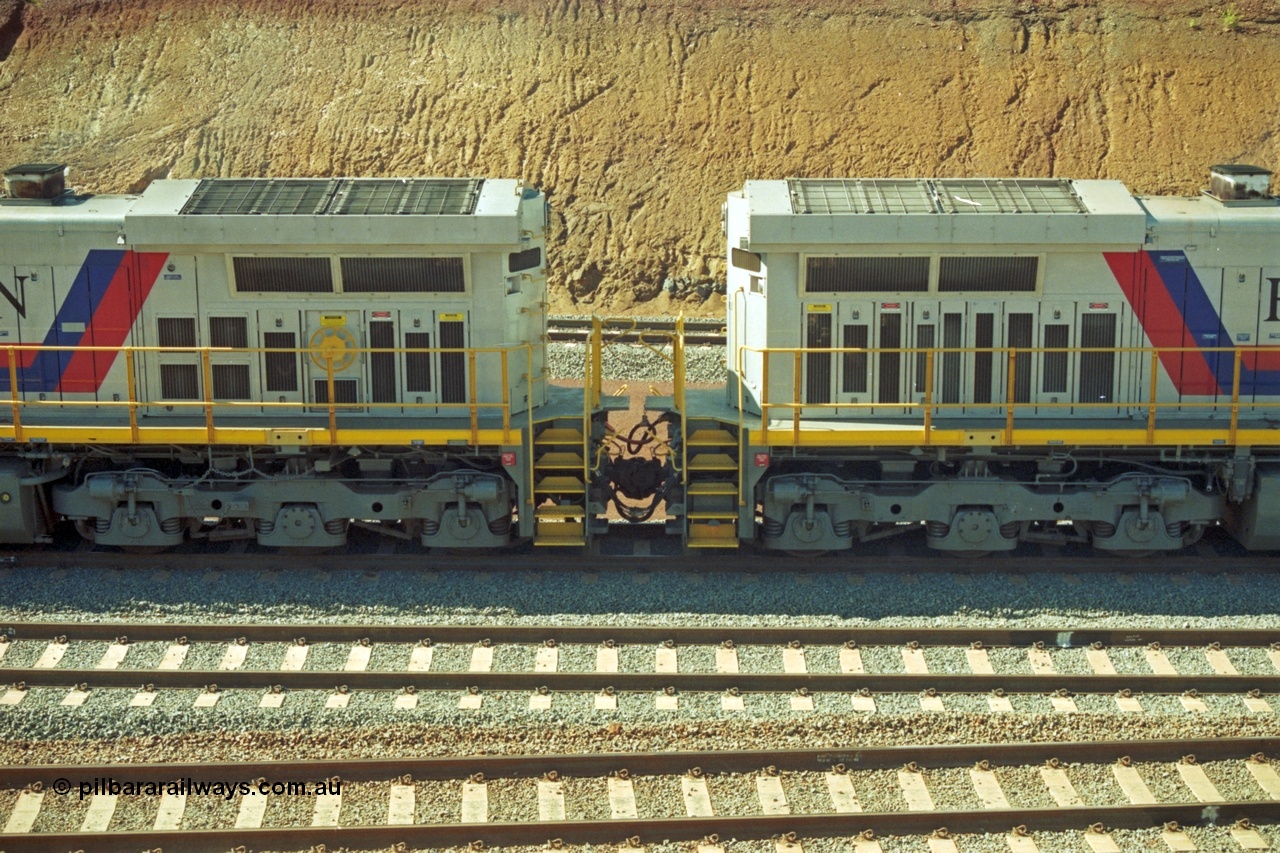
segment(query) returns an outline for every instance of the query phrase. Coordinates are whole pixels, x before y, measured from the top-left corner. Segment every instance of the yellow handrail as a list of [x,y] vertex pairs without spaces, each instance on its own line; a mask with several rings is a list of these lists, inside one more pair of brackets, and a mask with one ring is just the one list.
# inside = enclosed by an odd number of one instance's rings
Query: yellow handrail
[[[0,437],[20,442],[35,429],[46,430],[60,423],[48,423],[24,413],[86,407],[103,410],[124,409],[130,443],[142,443],[151,427],[143,427],[139,419],[140,406],[163,406],[170,410],[198,410],[203,417],[198,422],[209,444],[222,443],[225,432],[247,428],[219,426],[218,415],[279,410],[304,415],[321,408],[327,417],[327,440],[337,444],[339,437],[338,411],[353,408],[370,410],[465,410],[472,444],[480,443],[480,413],[497,409],[501,419],[501,434],[504,445],[512,442],[509,356],[512,351],[525,351],[529,394],[526,401],[532,406],[534,382],[546,377],[534,377],[532,344],[466,348],[422,347],[350,348],[339,353],[331,349],[262,347],[54,346],[29,344],[5,346],[8,362],[10,426],[0,424]],[[467,353],[467,399],[457,402],[361,401],[341,404],[336,398],[336,376],[342,370],[334,356],[369,354],[418,354]],[[325,404],[304,399],[288,401],[254,400],[214,400],[213,372],[225,356],[262,355],[288,352],[304,363],[309,356],[319,367],[314,377],[323,376],[328,399]],[[42,352],[82,352],[123,354],[125,362],[125,400],[113,391],[113,399],[40,399],[22,387],[21,364],[24,355]],[[138,389],[139,355],[195,355],[203,390],[197,399],[177,400],[145,396]],[[502,386],[499,401],[480,400],[478,381],[481,356],[498,358]],[[101,429],[110,429],[110,425],[97,425]]]
[[[1015,443],[1019,427],[1025,431],[1034,427],[1018,425],[1017,410],[1019,405],[1044,410],[1089,410],[1146,409],[1145,443],[1158,444],[1157,413],[1170,410],[1191,411],[1209,409],[1227,409],[1231,420],[1222,430],[1201,427],[1198,431],[1219,444],[1235,444],[1243,431],[1240,425],[1241,409],[1263,410],[1280,409],[1280,395],[1273,401],[1241,401],[1243,361],[1247,354],[1280,353],[1280,346],[1266,347],[930,347],[899,348],[754,347],[742,345],[736,348],[734,362],[737,370],[739,417],[743,418],[745,378],[743,372],[747,353],[758,353],[761,360],[758,404],[761,412],[760,444],[794,443],[801,432],[801,411],[864,409],[919,413],[922,417],[920,441],[925,444],[933,443],[936,430],[935,413],[982,406],[1004,411],[1004,425],[998,440],[1006,445]],[[1149,390],[1146,399],[1095,401],[1034,401],[1017,399],[1018,356],[1048,354],[1084,354],[1089,353],[1132,354],[1149,357]],[[924,400],[907,399],[899,402],[808,402],[803,397],[805,354],[924,355]],[[1005,397],[986,403],[961,402],[947,403],[934,402],[936,356],[955,353],[1003,355],[1007,360]],[[1233,361],[1229,403],[1224,383],[1211,394],[1187,395],[1219,398],[1215,400],[1158,400],[1161,357],[1183,353],[1231,353]],[[791,356],[791,400],[787,402],[772,399],[771,368],[772,356]],[[1280,446],[1280,432],[1259,436],[1255,430],[1248,435],[1251,442]],[[781,430],[769,417],[779,410],[790,412],[790,429]],[[1187,426],[1179,425],[1176,437],[1195,437]],[[814,422],[812,429],[824,429],[823,422]],[[1225,433],[1225,439],[1217,438],[1217,432]]]

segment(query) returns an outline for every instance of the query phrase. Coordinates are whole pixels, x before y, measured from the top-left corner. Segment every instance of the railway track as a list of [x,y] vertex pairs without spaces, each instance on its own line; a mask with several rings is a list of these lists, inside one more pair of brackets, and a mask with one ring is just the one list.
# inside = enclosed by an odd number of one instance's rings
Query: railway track
[[752,694],[789,694],[792,710],[811,711],[818,695],[845,694],[843,710],[875,712],[877,694],[919,694],[921,710],[944,711],[949,694],[984,695],[991,712],[1013,712],[1013,697],[1046,696],[1053,711],[1075,712],[1077,695],[1113,696],[1114,711],[1143,712],[1143,696],[1176,696],[1187,711],[1206,711],[1205,695],[1231,696],[1238,712],[1273,713],[1280,688],[1280,631],[1199,629],[1131,631],[1089,629],[737,628],[598,626],[321,625],[25,622],[0,625],[5,641],[0,644],[0,708],[20,705],[32,688],[67,688],[64,705],[83,705],[94,691],[131,691],[130,705],[152,705],[159,690],[197,690],[196,707],[213,707],[227,690],[263,691],[262,707],[281,707],[288,691],[329,691],[327,707],[346,707],[354,691],[394,691],[396,708],[415,708],[422,692],[455,692],[459,708],[480,709],[487,694],[528,694],[530,710],[548,710],[557,694],[594,694],[597,710],[615,710],[621,695],[648,694],[659,710],[678,710],[682,695],[719,693],[724,711],[744,710]]
[[732,573],[760,574],[793,571],[812,575],[849,573],[930,574],[1058,574],[1062,575],[1220,573],[1228,575],[1273,574],[1280,565],[1276,555],[1235,553],[1228,542],[1221,553],[1203,544],[1184,552],[1145,560],[1098,553],[1069,554],[1046,549],[1040,553],[996,555],[978,560],[958,558],[944,553],[913,554],[899,543],[872,543],[872,551],[798,557],[743,548],[730,553],[681,555],[678,543],[647,535],[650,531],[637,531],[637,536],[610,535],[593,556],[603,558],[590,564],[552,549],[514,548],[506,551],[460,554],[377,537],[354,537],[342,552],[309,554],[283,553],[248,542],[189,542],[162,554],[129,553],[89,545],[47,549],[0,549],[0,570],[16,566],[54,570],[83,569],[160,570],[191,568],[194,564],[205,570],[275,572],[399,570],[420,572],[517,570],[531,572],[583,571],[598,572],[688,572],[704,575]]
[[[609,326],[604,333],[606,340],[611,342],[634,343],[643,341],[654,345],[658,345],[668,342],[675,329],[675,321],[635,318],[633,327]],[[548,320],[547,340],[554,342],[587,342],[593,323],[590,318],[561,318]],[[724,322],[720,320],[703,320],[685,319],[684,324],[686,345],[725,345]]]
[[[81,849],[87,853],[133,850],[315,849],[315,845],[397,847],[614,845],[639,853],[645,844],[694,841],[703,853],[724,853],[719,839],[778,839],[778,849],[799,853],[811,839],[853,839],[853,853],[879,853],[878,835],[930,835],[939,843],[963,833],[999,833],[1017,853],[1038,853],[1037,833],[1066,832],[1082,836],[1094,851],[1116,849],[1113,830],[1162,830],[1172,850],[1188,850],[1184,826],[1216,826],[1224,846],[1212,849],[1270,850],[1280,815],[1280,777],[1268,758],[1280,751],[1280,738],[835,748],[831,749],[485,756],[253,763],[0,766],[0,785],[14,793],[0,843],[8,853]],[[112,829],[114,812],[130,806],[133,829]],[[932,850],[958,850],[953,841],[931,845]],[[211,791],[213,782],[230,788],[231,795]]]

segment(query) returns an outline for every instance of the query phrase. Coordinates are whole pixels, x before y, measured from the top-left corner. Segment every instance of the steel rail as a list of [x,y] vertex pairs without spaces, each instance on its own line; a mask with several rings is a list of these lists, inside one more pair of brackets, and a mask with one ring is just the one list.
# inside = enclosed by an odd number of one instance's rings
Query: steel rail
[[[10,853],[79,849],[91,853],[112,853],[157,847],[189,851],[224,850],[241,843],[257,848],[288,849],[323,844],[384,847],[400,843],[423,847],[460,846],[480,841],[487,845],[539,845],[553,836],[568,844],[632,842],[693,841],[715,833],[740,839],[764,839],[792,833],[801,838],[853,836],[868,830],[878,834],[926,834],[945,824],[953,833],[1003,833],[1020,824],[1029,832],[1082,830],[1098,821],[1110,828],[1137,829],[1157,827],[1170,820],[1186,825],[1221,825],[1245,818],[1256,823],[1280,820],[1280,803],[1269,801],[1020,809],[901,811],[760,816],[429,824],[386,826],[308,827],[124,831],[99,834],[57,833],[0,834],[0,843]],[[485,756],[440,758],[241,764],[114,765],[97,769],[119,781],[153,781],[164,778],[222,780],[289,774],[292,782],[338,775],[352,781],[410,775],[418,779],[463,778],[478,771],[494,777],[535,776],[554,770],[565,775],[600,774],[624,769],[642,773],[680,774],[694,767],[713,772],[753,771],[766,762],[780,769],[817,770],[834,761],[856,769],[886,768],[921,759],[934,767],[963,765],[979,759],[1026,763],[1047,760],[1109,760],[1125,755],[1138,760],[1171,760],[1195,749],[1200,760],[1238,759],[1278,744],[1275,739],[1214,740],[897,747],[786,751],[651,753],[603,755]],[[28,785],[52,776],[81,777],[95,768],[70,766],[0,767],[0,780]]]
[[[25,568],[61,569],[188,570],[195,564],[203,570],[244,571],[410,571],[420,573],[447,571],[490,572],[517,570],[527,572],[598,571],[603,574],[626,571],[705,574],[769,574],[800,572],[809,575],[873,572],[877,574],[1017,574],[1021,575],[1172,574],[1209,571],[1229,575],[1276,572],[1280,562],[1275,556],[1261,555],[1206,558],[1195,554],[1170,556],[1144,562],[1124,557],[1043,557],[997,555],[980,561],[960,560],[942,553],[930,557],[858,555],[857,551],[817,558],[792,558],[780,553],[754,553],[748,546],[726,554],[638,556],[622,553],[599,553],[591,559],[546,552],[479,553],[468,555],[425,553],[369,554],[347,553],[294,555],[274,553],[220,553],[200,549],[191,543],[164,554],[128,554],[112,551],[47,550],[0,548],[0,568],[19,565]],[[623,540],[610,535],[609,543],[621,545]]]
[[232,642],[242,637],[249,642],[290,642],[304,637],[308,643],[361,641],[413,644],[427,638],[436,643],[475,643],[489,640],[495,643],[540,644],[552,640],[559,644],[597,644],[612,640],[617,643],[656,644],[669,640],[677,645],[714,646],[730,641],[736,645],[784,645],[795,641],[807,646],[840,646],[852,640],[861,646],[898,646],[914,641],[925,647],[962,646],[981,641],[984,647],[1029,647],[1042,642],[1047,649],[1086,648],[1096,642],[1105,647],[1140,647],[1155,643],[1170,647],[1203,647],[1216,642],[1225,647],[1266,647],[1280,640],[1280,626],[1272,629],[1199,628],[1191,629],[1133,629],[1052,627],[1048,628],[810,627],[717,626],[713,627],[626,625],[620,626],[389,624],[223,623],[6,621],[0,619],[0,633],[14,640],[48,640],[58,637],[81,641],[112,641],[123,636],[131,642],[185,639],[190,642]]
[[136,853],[141,849],[181,850],[185,853],[222,853],[241,844],[255,850],[305,850],[322,844],[342,849],[391,848],[400,843],[416,848],[464,847],[479,842],[486,846],[545,846],[552,836],[564,844],[620,844],[628,838],[639,844],[702,840],[712,833],[741,840],[775,839],[792,832],[797,838],[851,837],[868,830],[878,835],[924,835],[944,826],[953,833],[1008,833],[1013,826],[1024,826],[1027,832],[1082,831],[1095,821],[1117,829],[1155,829],[1172,820],[1183,826],[1226,825],[1244,818],[1255,824],[1280,820],[1280,802],[1236,801],[1215,804],[1210,808],[1198,803],[1133,806],[1098,806],[1059,808],[836,813],[806,815],[512,822],[324,827],[294,827],[247,829],[117,831],[99,834],[71,833],[0,834],[6,853],[48,853],[62,849],[82,853]]
[[672,687],[678,692],[740,691],[744,693],[793,692],[803,689],[811,693],[855,693],[864,689],[876,693],[916,693],[934,688],[939,694],[986,693],[1000,689],[1009,695],[1046,694],[1064,689],[1069,694],[1112,694],[1123,688],[1138,694],[1182,694],[1192,690],[1202,694],[1280,694],[1280,675],[1187,675],[967,674],[685,673],[565,672],[421,672],[318,670],[197,670],[18,668],[0,668],[0,679],[33,687],[137,688],[144,683],[158,689],[200,689],[212,684],[221,689],[261,689],[277,685],[287,690],[331,690],[340,684],[352,690],[465,690],[473,687],[483,690],[598,692],[610,687],[619,692],[661,691]]
[[1113,762],[1124,756],[1138,762],[1175,762],[1192,753],[1199,762],[1249,759],[1256,754],[1280,754],[1280,737],[1250,737],[1096,741],[1038,742],[880,746],[856,746],[797,749],[730,750],[492,755],[279,761],[112,763],[97,765],[0,765],[0,785],[17,788],[38,782],[48,786],[57,778],[81,779],[102,775],[124,782],[187,779],[213,781],[252,779],[315,781],[338,776],[344,781],[360,782],[396,779],[409,773],[417,780],[466,779],[479,771],[487,778],[536,778],[553,770],[561,776],[598,777],[626,769],[632,775],[681,775],[696,767],[705,773],[749,773],[772,765],[782,772],[824,772],[841,763],[846,771],[897,769],[912,761],[926,769],[965,767],[986,759],[995,767],[1038,765],[1055,758],[1062,762],[1095,763]]

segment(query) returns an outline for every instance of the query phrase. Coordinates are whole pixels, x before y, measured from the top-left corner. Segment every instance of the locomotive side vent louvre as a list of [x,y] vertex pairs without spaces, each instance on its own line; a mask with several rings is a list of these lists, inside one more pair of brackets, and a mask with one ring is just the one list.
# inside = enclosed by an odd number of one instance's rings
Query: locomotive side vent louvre
[[[844,353],[843,358],[843,374],[842,389],[843,393],[867,393],[868,353]],[[869,327],[865,324],[850,324],[843,327],[843,348],[867,348]]]
[[196,348],[196,324],[194,318],[158,318],[157,323],[157,346],[164,348]]
[[[990,404],[992,400],[993,362],[993,352],[974,352],[974,373],[973,400],[975,404]],[[987,312],[975,314],[974,347],[980,349],[994,347],[994,314]]]
[[[1042,392],[1047,393],[1066,393],[1068,389],[1068,352],[1045,352],[1044,359]],[[1069,347],[1069,326],[1065,324],[1051,324],[1044,327],[1044,345],[1045,349],[1064,348]]]
[[534,247],[523,251],[509,254],[508,259],[508,273],[514,273],[539,267],[543,261],[540,247]]
[[332,271],[329,258],[317,257],[234,257],[233,262],[236,292],[241,293],[322,293],[333,292]]
[[233,365],[215,364],[211,366],[211,374],[214,400],[240,401],[252,399],[250,384],[250,366],[238,364]]
[[[962,354],[958,352],[944,352],[942,356],[942,384],[941,403],[954,404],[960,402],[960,385],[962,361]],[[962,334],[963,330],[963,315],[959,313],[946,313],[943,318],[943,349],[960,348],[963,344]],[[944,414],[952,414],[955,412],[944,412]]]
[[463,257],[344,257],[340,259],[344,292],[353,293],[460,293],[466,291]]
[[[1008,315],[1007,345],[1013,349],[1031,348],[1033,341],[1033,315],[1029,313],[1013,313]],[[1014,371],[1014,403],[1028,403],[1031,397],[1031,352],[1017,352],[1015,356]]]
[[[351,379],[334,380],[335,403],[346,405],[358,403],[358,381]],[[327,405],[329,401],[328,396],[328,384],[327,379],[314,379],[315,403],[323,405]]]
[[248,349],[248,336],[247,319],[243,317],[209,317],[209,338],[210,346],[241,349]]
[[750,272],[759,273],[762,268],[761,255],[751,252],[736,247],[732,247],[730,255],[731,264],[736,268]]
[[[924,393],[926,389],[928,357],[923,351],[916,354],[914,389],[915,393]],[[916,346],[923,350],[934,347],[935,327],[931,324],[921,324],[916,326]]]
[[[831,355],[827,353],[812,352],[806,354],[806,402],[813,404],[825,404],[830,402]],[[830,349],[832,345],[832,316],[828,313],[810,313],[807,320],[807,347],[817,349]]]
[[[396,365],[395,352],[371,352],[369,356],[371,391],[371,402],[380,403],[396,402],[397,396]],[[394,323],[386,321],[376,321],[369,324],[369,345],[371,349],[393,349],[395,345]]]
[[[432,388],[431,352],[407,352],[405,356],[406,390],[410,392],[430,392]],[[411,332],[405,334],[405,349],[428,349],[431,345],[431,333],[415,333]]]
[[[440,403],[461,403],[467,400],[466,354],[462,352],[441,352],[440,357]],[[442,321],[439,325],[440,344],[441,348],[460,349],[466,346],[465,335],[465,323],[457,321]]]
[[[900,378],[902,359],[902,354],[898,352],[881,352],[879,356],[879,403],[900,403]],[[886,313],[880,316],[880,331],[879,346],[888,349],[895,349],[902,346],[902,314]]]
[[929,288],[930,257],[807,257],[805,290],[809,293],[872,293],[927,292]]
[[[1101,403],[1113,401],[1114,370],[1116,354],[1112,352],[1081,352],[1080,360],[1079,403]],[[1116,314],[1086,314],[1081,317],[1080,330],[1080,348],[1110,348],[1116,346]]]
[[[298,392],[297,357],[296,352],[266,352],[264,356],[265,378],[266,390],[270,392]],[[264,347],[268,349],[296,350],[296,335],[291,332],[266,332],[263,336]]]
[[940,260],[938,291],[943,292],[1035,292],[1037,283],[1039,258],[1034,256],[1008,257],[951,257],[943,256]]
[[162,364],[160,367],[161,391],[162,398],[168,400],[197,400],[201,397],[199,389],[199,370],[197,365]]

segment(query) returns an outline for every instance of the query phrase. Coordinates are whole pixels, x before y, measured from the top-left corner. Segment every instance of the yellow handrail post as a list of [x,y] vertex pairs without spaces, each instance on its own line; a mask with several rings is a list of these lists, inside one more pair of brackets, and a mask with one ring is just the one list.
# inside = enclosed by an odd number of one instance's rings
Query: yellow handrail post
[[510,396],[508,384],[509,379],[508,362],[508,349],[503,349],[499,352],[500,358],[502,393],[503,439],[504,444],[510,444]]
[[793,376],[793,424],[792,445],[797,444],[800,427],[802,397],[801,393],[802,379],[802,353],[800,349],[796,349],[794,353]]
[[1231,414],[1229,437],[1229,444],[1236,445],[1240,405],[1240,384],[1242,364],[1242,350],[1237,347],[1234,351]]
[[8,357],[8,367],[11,395],[12,414],[13,420],[15,441],[22,441],[21,402],[19,391],[16,355],[15,348],[10,345],[7,349]]
[[535,475],[534,464],[534,400],[532,367],[533,361],[533,351],[531,345],[525,344],[526,354],[528,406],[526,407],[527,425],[525,440],[523,444],[527,456],[528,486],[526,501],[527,506],[531,508],[534,506]]
[[329,427],[331,444],[337,445],[336,400],[336,388],[332,349],[325,349],[326,369],[326,379]]
[[924,443],[927,445],[931,444],[931,432],[933,409],[933,396],[934,364],[935,350],[931,347],[926,353],[925,366],[926,374],[925,378],[924,419],[923,425],[924,431]]
[[769,379],[770,351],[766,348],[761,350],[762,360],[762,378],[760,406],[761,410],[761,443],[767,447],[770,442],[768,411],[769,407]]
[[1014,418],[1016,378],[1016,350],[1010,348],[1008,352],[1006,409],[1005,445],[1013,445],[1013,430]]
[[590,408],[594,409],[600,404],[602,373],[603,323],[601,319],[593,315],[591,340],[588,354],[591,368],[588,374],[591,379],[587,386],[587,390],[590,397]]
[[478,418],[476,364],[476,351],[470,348],[467,352],[468,360],[468,390],[469,414],[471,433],[471,442],[473,446],[478,445]]
[[204,388],[204,404],[207,436],[209,444],[215,444],[215,439],[214,415],[213,408],[211,360],[208,348],[204,348],[200,350]]
[[137,405],[135,362],[135,354],[133,348],[128,348],[125,352],[126,360],[127,398],[131,443],[139,443],[140,436],[137,415]]
[[1148,412],[1147,423],[1147,445],[1154,445],[1156,418],[1156,401],[1158,390],[1159,351],[1153,348],[1151,352]]

